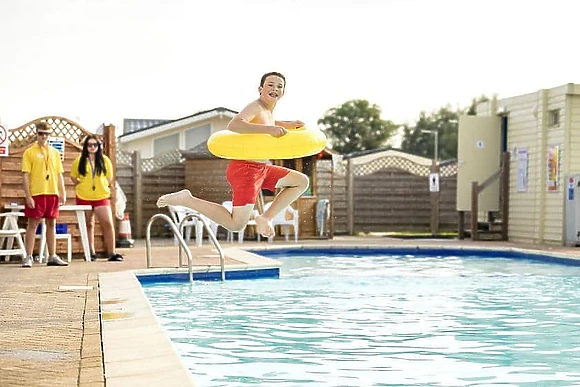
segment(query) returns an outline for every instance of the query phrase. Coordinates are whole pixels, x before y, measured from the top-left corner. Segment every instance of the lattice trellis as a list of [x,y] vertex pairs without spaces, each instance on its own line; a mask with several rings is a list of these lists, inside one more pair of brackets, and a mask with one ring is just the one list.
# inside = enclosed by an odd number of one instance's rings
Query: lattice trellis
[[23,148],[34,142],[36,139],[36,123],[44,122],[52,128],[53,132],[52,137],[63,137],[80,145],[81,141],[90,133],[77,124],[65,118],[56,116],[49,116],[39,118],[24,125],[10,131],[8,137],[13,148]]
[[116,160],[117,164],[126,165],[132,166],[132,152],[128,152],[117,149],[116,156]]
[[[374,173],[382,169],[389,168],[397,168],[418,176],[427,176],[430,174],[431,166],[429,165],[419,164],[403,157],[394,157],[390,156],[382,158],[375,159],[367,163],[355,165],[353,173],[357,176],[363,176]],[[456,162],[445,164],[440,166],[440,171],[439,173],[441,177],[447,177],[457,175],[457,166]]]
[[141,170],[144,172],[151,172],[162,168],[168,165],[176,164],[181,163],[185,160],[181,153],[181,151],[177,149],[166,153],[149,159],[143,159],[141,162]]
[[440,176],[442,177],[446,177],[453,176],[457,175],[457,162],[453,162],[453,163],[442,165],[440,167]]
[[355,176],[363,176],[371,174],[383,169],[391,167],[397,168],[418,176],[428,176],[430,172],[430,166],[418,164],[401,157],[385,157],[372,160],[368,163],[355,165],[353,172]]
[[[330,160],[318,160],[317,163],[317,169],[321,172],[330,173],[331,171],[332,165],[332,161]],[[334,168],[334,172],[335,176],[342,176],[346,175],[346,162],[344,161],[337,161],[339,162],[335,162]]]

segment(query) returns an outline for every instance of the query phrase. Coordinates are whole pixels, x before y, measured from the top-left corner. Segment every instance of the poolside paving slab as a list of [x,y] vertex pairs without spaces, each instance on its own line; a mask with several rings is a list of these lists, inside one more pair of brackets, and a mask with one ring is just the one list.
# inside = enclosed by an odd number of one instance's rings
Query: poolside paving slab
[[[152,342],[164,342],[163,335],[156,336],[157,327],[149,317],[139,319],[140,307],[134,309],[136,321],[145,322],[142,326],[125,325],[130,319],[120,319],[101,322],[101,306],[104,311],[125,310],[114,299],[125,299],[126,293],[100,295],[99,274],[116,273],[122,278],[122,273],[147,267],[144,242],[139,239],[133,249],[119,249],[125,258],[123,262],[110,262],[103,260],[92,262],[76,259],[67,267],[48,267],[44,264],[35,263],[31,269],[21,268],[19,262],[0,263],[0,386],[80,386],[84,387],[139,386],[143,385],[166,386],[180,385],[177,381],[187,379],[182,369],[174,369],[175,354],[169,349],[150,351],[159,364],[160,373],[152,373],[144,371],[141,350],[134,350],[134,357],[126,359],[127,354],[109,352],[110,360],[116,356],[126,365],[125,369],[115,368],[112,361],[108,368],[103,353],[103,325],[117,326],[117,330],[106,333],[115,341],[130,343],[134,337],[153,336]],[[242,246],[236,243],[223,245],[234,253],[238,247],[249,248],[313,246],[324,247],[398,247],[498,248],[517,250],[531,250],[543,253],[580,259],[580,249],[571,247],[532,245],[501,242],[480,242],[445,240],[400,240],[378,236],[338,237],[332,240],[309,240],[296,243],[277,242],[271,244],[246,241]],[[152,265],[161,268],[177,266],[177,250],[172,239],[153,240]],[[207,245],[201,248],[193,248],[195,267],[214,267],[219,265],[219,257]],[[231,256],[226,257],[226,266],[248,267],[246,253],[240,262]],[[88,286],[88,289],[58,290],[61,286]],[[100,304],[101,300],[113,302]]]

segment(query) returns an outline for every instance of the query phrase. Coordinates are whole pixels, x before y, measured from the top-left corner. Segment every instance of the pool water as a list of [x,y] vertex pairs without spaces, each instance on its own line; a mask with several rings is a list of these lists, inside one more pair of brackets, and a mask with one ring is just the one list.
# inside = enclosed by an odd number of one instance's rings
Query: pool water
[[375,255],[329,256],[327,255],[284,257],[280,279],[184,283],[156,283],[144,285],[145,292],[162,324],[200,386],[486,386],[493,385],[530,386],[561,386],[580,385],[580,267],[501,258],[404,256]]

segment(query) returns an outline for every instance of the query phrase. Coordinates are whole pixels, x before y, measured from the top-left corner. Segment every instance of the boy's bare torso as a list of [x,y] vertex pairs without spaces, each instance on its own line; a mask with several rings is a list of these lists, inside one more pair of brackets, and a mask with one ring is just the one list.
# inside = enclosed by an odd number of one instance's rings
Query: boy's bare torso
[[267,125],[274,125],[275,122],[272,111],[266,108],[260,101],[261,100],[257,100],[252,103],[252,110],[255,115],[250,122],[253,123]]

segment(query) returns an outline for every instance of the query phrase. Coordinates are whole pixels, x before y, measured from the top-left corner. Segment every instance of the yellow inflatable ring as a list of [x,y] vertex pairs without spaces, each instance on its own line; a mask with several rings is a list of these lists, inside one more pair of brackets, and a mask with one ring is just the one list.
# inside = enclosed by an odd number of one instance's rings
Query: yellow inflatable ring
[[214,155],[221,158],[243,160],[289,159],[304,157],[316,154],[323,150],[326,146],[326,137],[324,133],[318,129],[309,129],[301,126],[301,128],[289,129],[286,135],[279,137],[275,137],[265,134],[243,134],[227,130],[221,130],[211,135],[207,142],[208,149]]

